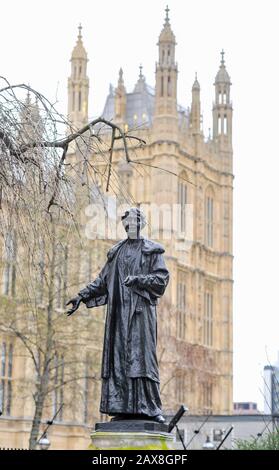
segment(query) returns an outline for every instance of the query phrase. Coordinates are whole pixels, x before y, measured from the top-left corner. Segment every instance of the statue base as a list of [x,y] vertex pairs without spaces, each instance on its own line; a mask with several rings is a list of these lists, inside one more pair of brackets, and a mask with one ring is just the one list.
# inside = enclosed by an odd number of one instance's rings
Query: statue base
[[117,421],[113,421],[100,423],[96,423],[95,428],[91,435],[92,444],[89,447],[90,450],[170,450],[174,449],[174,435],[168,432],[168,427],[167,425],[146,420],[121,420]]

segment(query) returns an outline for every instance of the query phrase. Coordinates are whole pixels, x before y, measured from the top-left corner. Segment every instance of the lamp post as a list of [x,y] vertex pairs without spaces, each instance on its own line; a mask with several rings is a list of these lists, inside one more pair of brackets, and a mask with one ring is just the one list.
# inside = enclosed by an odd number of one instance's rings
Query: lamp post
[[46,433],[44,433],[42,437],[39,439],[38,443],[40,450],[48,450],[50,446],[50,442],[48,438]]
[[214,445],[210,440],[209,436],[207,434],[206,439],[206,440],[202,447],[203,447],[203,450],[214,450],[215,446]]

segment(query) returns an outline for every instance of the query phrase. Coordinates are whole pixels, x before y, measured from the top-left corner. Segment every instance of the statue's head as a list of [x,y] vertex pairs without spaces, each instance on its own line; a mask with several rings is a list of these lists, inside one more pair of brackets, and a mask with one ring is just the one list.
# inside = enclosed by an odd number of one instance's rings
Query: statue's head
[[134,239],[138,238],[139,236],[140,230],[141,230],[145,227],[146,223],[146,218],[144,214],[140,209],[133,207],[131,208],[125,212],[121,218],[124,228],[129,238]]

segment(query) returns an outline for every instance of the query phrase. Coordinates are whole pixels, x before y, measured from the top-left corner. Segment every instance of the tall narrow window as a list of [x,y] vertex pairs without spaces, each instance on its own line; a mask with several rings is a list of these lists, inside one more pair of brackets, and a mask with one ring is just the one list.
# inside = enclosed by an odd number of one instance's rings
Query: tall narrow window
[[131,168],[127,167],[127,165],[120,165],[119,168],[119,177],[120,181],[119,190],[119,198],[122,203],[126,203],[127,205],[127,202],[130,196],[132,187],[132,173]]
[[42,239],[39,243],[39,262],[38,264],[39,276],[38,282],[39,280],[38,289],[38,300],[39,304],[43,303],[44,294],[45,276],[45,244],[43,240]]
[[203,386],[203,399],[204,411],[207,412],[211,411],[213,406],[213,387],[211,383],[204,383]]
[[89,370],[88,361],[86,360],[85,366],[85,370],[84,389],[84,422],[87,423],[88,421],[88,410],[89,392],[89,379],[88,374],[89,376]]
[[176,389],[175,393],[176,395],[176,399],[179,404],[183,403],[185,400],[185,392],[186,392],[185,388],[186,382],[185,378],[185,374],[181,374],[176,377]]
[[213,247],[214,225],[214,222],[213,205],[214,204],[213,197],[209,196],[207,196],[205,200],[205,240],[206,244],[210,247]]
[[72,94],[72,110],[75,111],[75,91],[73,91]]
[[176,324],[177,330],[177,338],[182,339],[186,339],[186,311],[187,305],[186,307],[187,300],[186,295],[187,297],[186,284],[186,274],[183,272],[178,273],[177,294],[177,320]]
[[204,311],[203,332],[203,344],[206,346],[212,346],[213,344],[213,294],[209,292],[205,292],[204,297]]
[[53,414],[58,413],[55,420],[62,421],[63,417],[63,404],[64,394],[63,390],[64,380],[64,356],[60,354],[55,353],[54,359],[54,363],[53,392]]
[[219,91],[218,96],[218,104],[222,104],[222,93],[223,92]]
[[63,278],[62,297],[62,309],[66,302],[67,296],[68,276],[68,246],[65,246],[63,252]]
[[164,78],[165,77],[161,76],[161,97],[165,96],[164,95]]
[[0,390],[0,408],[4,415],[11,415],[12,397],[12,382],[13,360],[13,344],[11,343],[7,344],[4,340],[2,343],[1,362],[1,367]]
[[187,198],[187,186],[185,182],[183,181],[179,181],[178,186],[178,195],[179,213],[179,217],[178,230],[181,234],[181,235],[185,234],[186,230],[186,218]]
[[171,78],[172,77],[168,76],[167,87],[167,93],[169,97],[170,97],[172,93],[171,86]]
[[3,295],[9,295],[14,296],[16,287],[16,265],[17,253],[16,236],[14,232],[8,234],[5,240],[5,252],[4,259],[5,261],[3,273]]
[[223,126],[224,130],[224,134],[227,134],[227,117],[225,114],[224,119],[224,125]]
[[81,91],[79,91],[78,96],[78,110],[81,111]]
[[227,96],[226,91],[224,91],[223,96],[223,103],[226,104],[227,102]]
[[67,295],[68,273],[68,246],[63,247],[60,243],[57,245],[56,258],[57,258],[56,265],[55,279],[56,293],[56,304],[57,308],[64,308],[66,300]]
[[218,115],[218,134],[221,134],[222,132],[222,122],[221,117],[222,116]]

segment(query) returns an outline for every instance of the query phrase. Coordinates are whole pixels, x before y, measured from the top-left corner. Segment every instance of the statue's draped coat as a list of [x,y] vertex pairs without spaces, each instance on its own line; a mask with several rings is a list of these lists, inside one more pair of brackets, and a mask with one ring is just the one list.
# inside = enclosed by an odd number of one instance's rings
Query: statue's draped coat
[[[144,238],[133,240],[127,239],[118,243],[109,250],[106,263],[96,280],[88,285],[79,293],[88,308],[99,306],[107,304],[102,365],[102,376],[103,382],[101,404],[100,411],[111,414],[121,412],[134,413],[143,413],[153,415],[160,414],[159,378],[158,365],[156,353],[157,331],[156,305],[159,297],[163,295],[169,279],[169,273],[166,267],[163,256],[164,250],[160,244],[148,240]],[[124,278],[129,275],[139,276],[137,282],[130,287],[123,285]],[[136,398],[129,395],[136,394]]]

